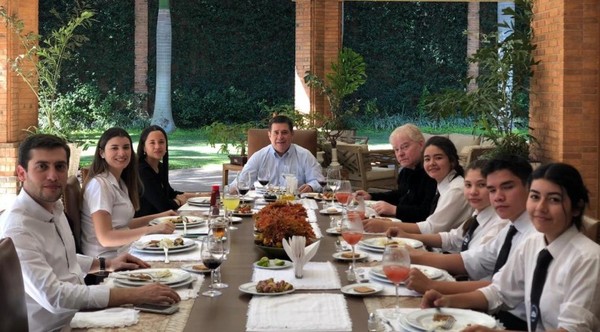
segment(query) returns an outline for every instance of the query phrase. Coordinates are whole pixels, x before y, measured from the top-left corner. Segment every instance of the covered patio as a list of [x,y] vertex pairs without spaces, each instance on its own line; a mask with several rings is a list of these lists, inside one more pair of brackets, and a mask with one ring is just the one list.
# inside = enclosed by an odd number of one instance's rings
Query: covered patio
[[[530,109],[530,126],[535,129],[531,132],[540,142],[540,150],[536,153],[545,161],[564,161],[577,167],[582,173],[591,194],[591,208],[588,215],[598,217],[600,175],[598,161],[600,155],[598,130],[600,126],[600,4],[595,0],[570,1],[560,0],[534,0],[534,5],[535,57],[541,63],[534,69]],[[313,112],[325,112],[326,102],[324,98],[304,84],[302,78],[307,70],[322,76],[329,70],[329,64],[336,58],[341,46],[342,3],[338,0],[296,0],[296,27],[295,96],[296,108]],[[18,42],[3,24],[0,28],[0,144],[0,194],[4,203],[18,192],[18,183],[15,173],[18,145],[25,135],[24,129],[37,124],[37,102],[35,96],[18,76],[10,70],[7,60],[20,53]],[[36,32],[38,25],[38,1],[1,0],[0,4],[18,16]]]

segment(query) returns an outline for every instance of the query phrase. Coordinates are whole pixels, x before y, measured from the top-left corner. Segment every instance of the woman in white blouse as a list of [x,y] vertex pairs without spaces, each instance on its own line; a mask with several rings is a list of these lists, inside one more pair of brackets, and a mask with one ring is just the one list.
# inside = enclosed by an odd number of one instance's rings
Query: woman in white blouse
[[439,136],[431,136],[425,144],[423,154],[423,165],[425,170],[430,177],[436,180],[438,193],[437,203],[435,197],[432,206],[433,213],[424,221],[414,223],[400,223],[392,222],[386,219],[365,220],[365,231],[372,232],[385,232],[391,226],[397,227],[404,232],[422,234],[429,234],[449,231],[454,228],[459,227],[461,223],[471,216],[473,211],[463,194],[464,180],[464,171],[459,162],[458,153],[452,141],[445,137]]
[[81,215],[82,225],[82,250],[84,254],[90,256],[111,258],[128,249],[130,244],[146,234],[159,233],[171,234],[174,230],[174,225],[170,223],[162,223],[151,226],[147,226],[152,219],[163,216],[176,215],[174,211],[170,210],[162,213],[137,218],[133,218],[135,210],[139,209],[139,187],[140,183],[131,138],[125,130],[120,128],[110,128],[103,133],[99,140],[88,176],[85,180],[83,186],[83,199]]
[[[482,174],[481,170],[486,165],[486,160],[476,160],[467,167],[464,179],[464,186],[463,193],[466,200],[475,211],[473,216],[464,221],[460,227],[451,230],[447,232],[442,232],[434,234],[424,234],[408,233],[401,230],[397,227],[389,227],[387,234],[394,237],[401,237],[410,238],[421,241],[427,246],[438,248],[448,252],[458,252],[484,245],[489,241],[495,238],[499,232],[509,221],[500,218],[496,213],[490,202],[489,195],[486,185],[486,179]],[[477,221],[477,225],[473,224]]]
[[[539,167],[533,173],[531,178],[527,209],[533,224],[539,233],[531,235],[509,259],[505,265],[494,277],[491,285],[472,292],[453,295],[442,295],[435,291],[428,291],[423,298],[422,307],[440,307],[444,306],[475,309],[486,311],[494,311],[501,308],[511,308],[523,302],[525,303],[529,331],[600,331],[600,302],[598,298],[600,291],[600,284],[598,280],[600,273],[600,246],[581,233],[583,213],[589,201],[588,192],[578,171],[572,166],[561,163],[554,163]],[[546,273],[539,278],[538,258],[549,252],[550,258]],[[488,328],[473,326],[464,331],[493,331]],[[537,301],[534,294],[542,292]]]

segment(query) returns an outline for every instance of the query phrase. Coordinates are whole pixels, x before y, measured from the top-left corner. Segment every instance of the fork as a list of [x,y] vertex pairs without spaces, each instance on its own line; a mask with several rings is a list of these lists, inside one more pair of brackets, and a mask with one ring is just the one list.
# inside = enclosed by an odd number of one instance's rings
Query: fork
[[[443,324],[438,326],[440,328],[445,329],[443,330],[448,330],[452,328],[455,322],[455,318],[451,316],[450,315],[449,319],[445,320]],[[443,314],[440,307],[435,307],[436,311],[436,313],[441,315]]]
[[186,216],[182,216],[182,222],[184,227],[183,231],[183,235],[186,235],[187,231],[187,226],[188,218]]
[[163,250],[165,254],[165,258],[164,262],[165,264],[169,264],[170,262],[168,254],[169,248],[167,246],[163,246]]

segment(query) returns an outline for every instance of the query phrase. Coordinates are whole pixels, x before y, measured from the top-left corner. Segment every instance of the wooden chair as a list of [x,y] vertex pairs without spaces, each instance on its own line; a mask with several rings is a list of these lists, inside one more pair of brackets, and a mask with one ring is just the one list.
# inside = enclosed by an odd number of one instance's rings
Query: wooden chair
[[337,157],[339,162],[347,173],[348,180],[350,180],[354,190],[360,189],[367,190],[371,188],[396,189],[397,183],[398,165],[393,150],[368,150],[368,145],[364,144],[347,144],[342,142],[338,142],[337,147]]
[[28,321],[26,303],[26,298],[20,263],[15,247],[11,238],[0,239],[0,288],[4,294],[0,298],[0,327],[0,331],[28,331]]
[[77,253],[82,253],[81,248],[81,203],[82,205],[81,186],[79,180],[76,176],[70,176],[67,180],[66,188],[64,194],[64,202],[65,212],[74,237]]
[[582,230],[585,235],[589,238],[595,242],[600,244],[600,224],[599,220],[591,217],[585,216],[583,218],[583,228]]

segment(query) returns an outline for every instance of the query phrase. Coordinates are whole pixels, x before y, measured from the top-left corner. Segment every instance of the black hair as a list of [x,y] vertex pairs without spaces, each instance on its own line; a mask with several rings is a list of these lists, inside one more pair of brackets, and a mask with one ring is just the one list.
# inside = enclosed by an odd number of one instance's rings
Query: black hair
[[583,222],[583,215],[586,207],[589,203],[589,193],[578,170],[574,167],[565,163],[550,163],[539,167],[532,173],[528,181],[528,186],[530,187],[533,180],[542,179],[549,181],[561,187],[571,201],[573,210],[577,210],[581,213],[577,215],[573,215],[572,220],[573,224],[580,230]]
[[528,161],[522,157],[515,155],[501,155],[489,160],[486,165],[482,170],[482,175],[485,177],[492,173],[503,170],[507,170],[513,174],[521,180],[523,185],[526,186],[528,179],[532,172],[532,167]]
[[168,154],[168,139],[166,131],[161,127],[157,125],[151,125],[143,130],[140,135],[139,143],[137,147],[137,153],[138,163],[145,159],[146,155],[144,149],[145,143],[150,133],[156,131],[160,131],[164,135],[166,146],[166,152],[162,159],[160,173],[165,176],[168,183],[168,168],[169,164],[168,159],[169,161]]
[[70,149],[67,144],[65,140],[59,137],[53,135],[45,134],[35,134],[25,138],[25,140],[19,145],[18,156],[18,164],[27,170],[28,163],[31,158],[31,150],[38,149],[52,150],[54,149],[61,148],[65,150],[68,164],[70,157]]
[[455,177],[458,176],[464,176],[464,171],[463,167],[459,164],[459,159],[456,147],[450,139],[442,136],[431,136],[426,142],[424,146],[423,151],[429,146],[432,145],[437,147],[442,150],[449,160],[451,164],[452,168],[456,173]]
[[284,123],[288,125],[289,126],[289,130],[293,133],[293,127],[294,127],[292,119],[286,116],[282,115],[276,115],[269,120],[268,128],[270,133],[273,124],[276,123]]

